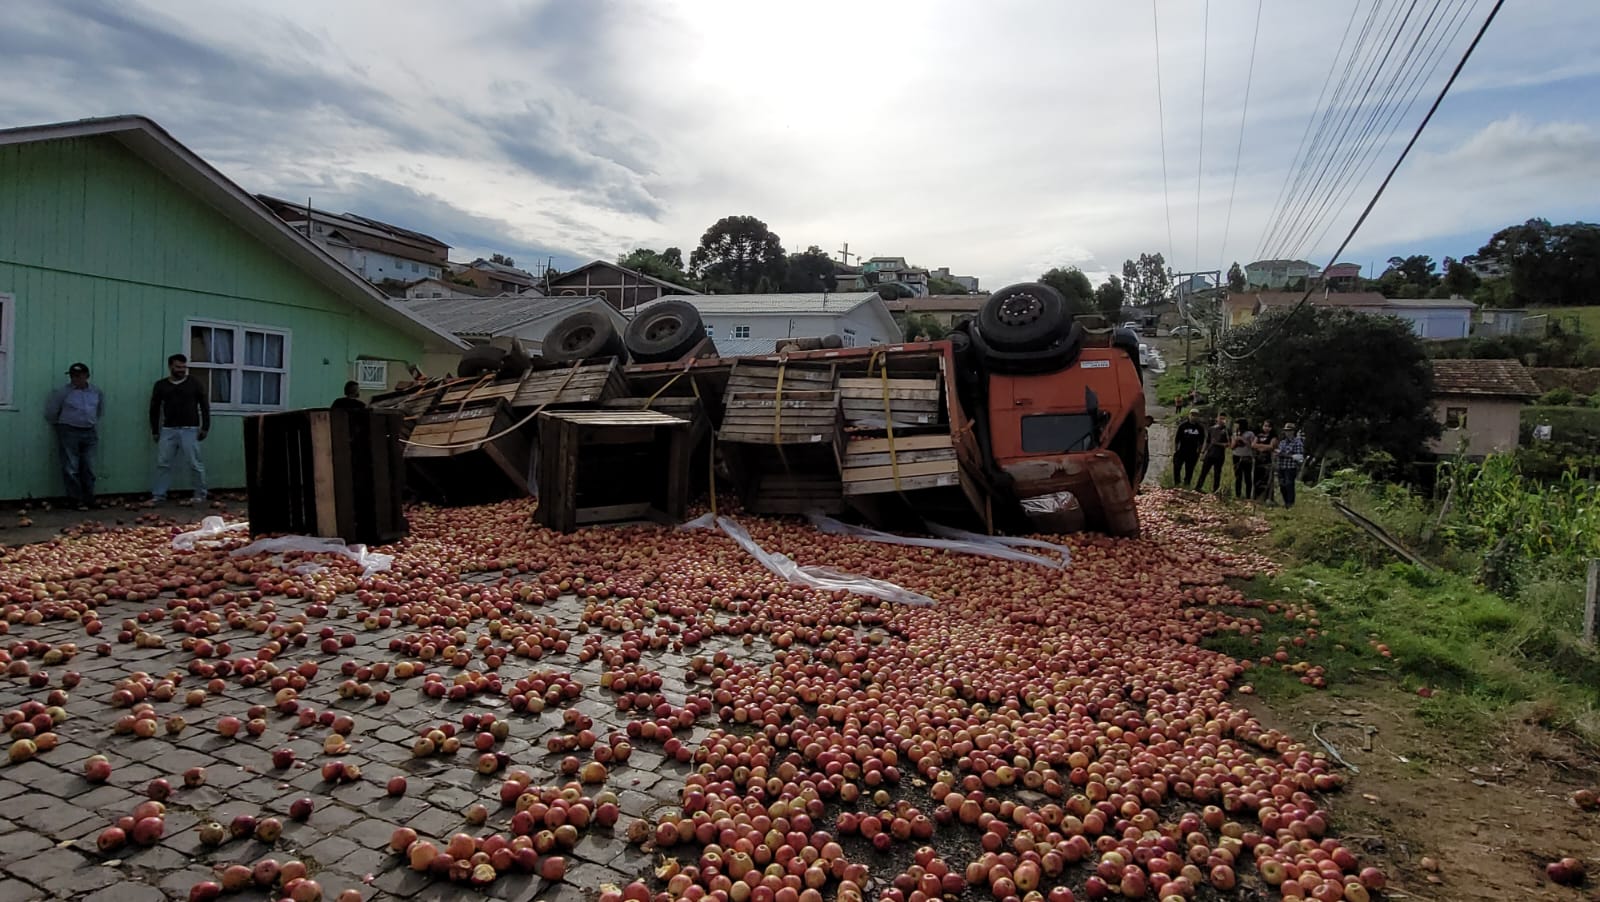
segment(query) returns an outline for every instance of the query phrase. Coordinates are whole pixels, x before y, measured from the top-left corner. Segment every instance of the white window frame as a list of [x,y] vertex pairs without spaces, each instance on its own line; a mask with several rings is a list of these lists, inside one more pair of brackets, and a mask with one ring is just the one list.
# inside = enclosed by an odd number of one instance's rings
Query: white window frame
[[705,333],[708,338],[714,338],[714,326],[709,323],[703,323]]
[[[289,409],[288,401],[291,381],[292,341],[292,330],[282,327],[248,323],[202,319],[185,319],[180,345],[186,356],[190,347],[192,327],[234,330],[234,363],[225,367],[218,367],[189,360],[190,371],[226,369],[234,373],[232,397],[242,398],[243,373],[247,371],[278,372],[282,374],[279,403],[274,405],[249,404],[236,400],[223,404],[209,398],[212,413],[252,413]],[[247,367],[243,362],[245,343],[244,334],[247,330],[282,336],[284,365],[281,370],[261,367]],[[205,384],[209,395],[209,378]]]
[[750,339],[751,327],[748,325],[737,325],[732,327],[731,334],[731,339]]
[[856,347],[856,334],[854,330],[845,328],[842,332],[842,343],[844,347]]
[[[1465,406],[1446,406],[1443,420],[1445,428],[1452,431],[1457,431],[1467,428],[1469,409]],[[1455,414],[1459,410],[1459,417]]]
[[355,363],[355,380],[361,389],[386,389],[388,385],[387,360],[358,359]]
[[0,292],[0,409],[15,409],[14,395],[15,317],[16,297],[13,293]]

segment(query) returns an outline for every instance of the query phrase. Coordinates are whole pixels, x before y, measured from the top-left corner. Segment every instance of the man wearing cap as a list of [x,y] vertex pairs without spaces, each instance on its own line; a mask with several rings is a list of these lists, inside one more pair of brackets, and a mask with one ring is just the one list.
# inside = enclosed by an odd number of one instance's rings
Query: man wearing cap
[[104,410],[104,397],[100,390],[89,382],[90,369],[80,362],[72,364],[67,372],[69,382],[52,392],[46,403],[45,418],[56,430],[67,494],[80,510],[87,510],[95,504],[95,476],[93,466],[93,455],[98,443],[97,427]]

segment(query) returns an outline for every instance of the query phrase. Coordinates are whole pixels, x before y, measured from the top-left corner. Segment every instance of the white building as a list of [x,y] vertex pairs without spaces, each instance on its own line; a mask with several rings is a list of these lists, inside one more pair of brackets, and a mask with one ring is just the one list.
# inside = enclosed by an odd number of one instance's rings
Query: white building
[[447,265],[449,246],[428,235],[350,213],[333,213],[265,195],[256,195],[257,199],[293,228],[324,248],[328,253],[369,282],[397,281],[409,283],[419,279],[441,277]]
[[846,347],[893,343],[901,340],[901,332],[878,292],[841,292],[824,294],[814,293],[734,295],[682,295],[663,298],[690,302],[699,311],[708,333],[722,355],[773,353],[778,341],[788,338],[819,337],[837,333]]
[[[588,310],[602,313],[611,319],[619,334],[626,328],[626,320],[601,297],[547,297],[531,294],[513,294],[487,297],[458,296],[438,298],[421,298],[399,302],[406,311],[472,344],[480,344],[505,336],[515,336],[530,354],[537,354],[549,330],[571,313]],[[424,361],[424,370],[430,373],[446,372],[455,366],[455,358],[441,357]]]
[[1319,276],[1321,270],[1314,264],[1301,260],[1291,260],[1276,259],[1251,262],[1244,268],[1248,285],[1254,288],[1281,290],[1298,280],[1307,282]]
[[968,292],[975,293],[979,291],[979,277],[956,275],[952,274],[948,267],[941,267],[932,271],[930,275],[959,284]]

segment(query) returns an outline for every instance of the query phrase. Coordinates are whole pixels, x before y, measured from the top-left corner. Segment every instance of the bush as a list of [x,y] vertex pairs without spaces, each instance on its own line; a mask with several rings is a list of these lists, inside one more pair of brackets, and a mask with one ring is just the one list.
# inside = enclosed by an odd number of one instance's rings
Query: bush
[[1569,388],[1563,386],[1550,390],[1538,399],[1537,404],[1543,406],[1569,406],[1574,397],[1574,392]]

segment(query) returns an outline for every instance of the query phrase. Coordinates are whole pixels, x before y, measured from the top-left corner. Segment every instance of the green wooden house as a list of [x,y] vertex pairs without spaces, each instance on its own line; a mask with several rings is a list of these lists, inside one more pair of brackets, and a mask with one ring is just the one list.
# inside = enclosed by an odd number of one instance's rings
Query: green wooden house
[[82,360],[107,398],[97,466],[101,494],[148,492],[156,455],[147,422],[151,386],[164,375],[167,355],[182,352],[210,390],[214,427],[203,449],[210,484],[217,489],[244,485],[242,417],[253,413],[328,406],[351,378],[374,392],[401,380],[426,354],[453,353],[466,346],[459,338],[405,310],[271,213],[266,207],[145,117],[126,116],[0,131],[0,499],[47,498],[63,494],[52,431],[42,416],[47,393],[64,382],[67,366]]

